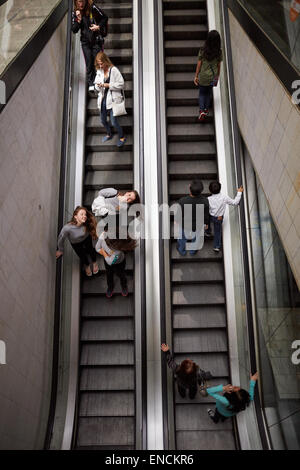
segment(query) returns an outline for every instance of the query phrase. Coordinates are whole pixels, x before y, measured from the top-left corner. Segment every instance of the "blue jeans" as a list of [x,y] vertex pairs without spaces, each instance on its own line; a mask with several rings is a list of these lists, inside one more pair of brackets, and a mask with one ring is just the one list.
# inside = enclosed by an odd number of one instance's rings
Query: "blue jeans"
[[200,111],[202,111],[210,108],[212,96],[212,87],[210,86],[201,86],[200,84],[199,89],[199,107]]
[[[199,237],[201,234],[197,232],[190,232],[190,235],[188,239],[186,237],[183,229],[181,229],[181,238],[178,238],[177,243],[177,248],[181,255],[187,254],[186,253],[186,243],[195,243],[197,238],[198,244],[199,242]],[[202,248],[203,244],[202,243],[200,247],[195,246],[194,248],[198,248],[196,249],[188,249],[189,253],[192,255],[196,254],[197,250],[201,248]]]
[[210,216],[210,221],[213,223],[214,227],[214,248],[221,249],[222,241],[222,228],[223,218],[222,216],[222,220],[218,220],[218,217]]
[[119,124],[117,119],[118,118],[113,115],[113,109],[107,110],[106,105],[106,100],[105,97],[102,101],[101,108],[101,113],[100,115],[101,121],[107,132],[107,136],[112,134],[111,127],[107,120],[107,115],[109,110],[110,112],[110,118],[111,124],[117,131],[120,139],[124,137],[123,130],[121,126]]

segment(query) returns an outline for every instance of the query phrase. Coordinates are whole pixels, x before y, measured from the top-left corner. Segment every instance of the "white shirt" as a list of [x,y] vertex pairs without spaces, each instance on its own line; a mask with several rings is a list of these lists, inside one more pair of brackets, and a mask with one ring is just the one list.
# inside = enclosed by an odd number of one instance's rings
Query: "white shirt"
[[[117,67],[113,66],[110,71],[110,80],[109,87],[106,100],[106,106],[107,110],[112,109],[112,102],[121,103],[123,100],[122,90],[124,89],[124,81],[123,77],[121,73]],[[102,99],[103,99],[105,93],[105,89],[97,85],[104,84],[105,80],[104,72],[102,69],[98,69],[96,75],[95,82],[94,80],[95,88],[98,92],[98,96],[97,105],[99,110],[101,110]]]
[[224,215],[226,207],[226,205],[234,205],[234,206],[239,204],[242,194],[242,192],[238,192],[234,200],[229,197],[220,193],[212,195],[213,196],[208,197],[209,205],[209,212],[211,216],[219,217]]

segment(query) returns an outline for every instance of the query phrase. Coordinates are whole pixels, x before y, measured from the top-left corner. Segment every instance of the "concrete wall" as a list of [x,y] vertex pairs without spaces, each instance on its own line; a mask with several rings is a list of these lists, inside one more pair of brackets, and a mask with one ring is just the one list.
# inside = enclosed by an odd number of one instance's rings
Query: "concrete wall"
[[229,12],[233,55],[233,61],[239,126],[244,140],[251,156],[253,164],[266,196],[271,213],[297,283],[300,289],[300,113],[298,108],[292,104],[291,99],[283,86],[260,53],[253,44],[231,12]]
[[66,34],[66,21],[64,19],[18,88],[0,116],[1,121],[0,138],[0,339],[6,343],[6,365],[0,365],[0,449],[40,449],[43,445],[49,408],[52,364],[52,338],[56,263],[55,259],[62,117]]

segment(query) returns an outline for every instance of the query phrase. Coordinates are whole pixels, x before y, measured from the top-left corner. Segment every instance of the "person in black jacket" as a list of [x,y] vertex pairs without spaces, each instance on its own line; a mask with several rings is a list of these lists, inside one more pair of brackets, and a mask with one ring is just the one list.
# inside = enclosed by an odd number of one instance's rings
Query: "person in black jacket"
[[164,343],[161,346],[161,350],[165,353],[168,365],[174,372],[174,377],[176,380],[179,394],[184,399],[186,395],[186,390],[189,390],[189,398],[194,399],[196,395],[198,389],[198,385],[203,385],[205,381],[213,377],[209,371],[205,372],[204,370],[200,369],[198,365],[190,359],[184,359],[179,366],[175,361],[168,345]]
[[76,34],[80,29],[81,33],[81,42],[87,69],[87,81],[90,90],[94,90],[95,69],[94,64],[95,58],[98,53],[103,50],[104,42],[103,36],[106,36],[106,31],[108,18],[105,14],[102,9],[95,5],[92,0],[74,0],[74,10],[72,13],[72,31]]
[[[209,203],[207,197],[202,196],[203,184],[201,180],[193,180],[189,187],[190,194],[181,198],[177,203],[181,206],[182,216],[180,222],[178,221],[180,232],[177,242],[177,250],[182,256],[186,255],[186,245],[187,241],[190,241],[191,247],[189,250],[190,255],[196,255],[197,250],[201,248],[200,243],[200,238],[203,231],[203,225],[201,224],[202,220],[197,220],[197,206],[202,205],[204,206],[204,227],[207,231],[209,224]],[[189,210],[186,215],[184,214]]]

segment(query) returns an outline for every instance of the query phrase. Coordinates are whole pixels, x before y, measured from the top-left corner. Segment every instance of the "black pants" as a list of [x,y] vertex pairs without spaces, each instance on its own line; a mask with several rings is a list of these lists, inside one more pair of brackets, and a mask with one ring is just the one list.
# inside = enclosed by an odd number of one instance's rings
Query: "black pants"
[[94,82],[96,73],[94,64],[96,55],[103,50],[103,45],[99,44],[92,45],[87,43],[82,43],[82,47],[87,69],[87,78],[88,86],[92,86]]
[[92,238],[90,234],[83,242],[72,244],[71,243],[72,247],[83,263],[86,266],[90,264],[90,263],[88,256],[89,254],[91,258],[93,263],[96,262],[96,252],[94,248],[92,242]]
[[105,261],[105,264],[107,278],[107,282],[108,290],[113,290],[114,284],[114,274],[116,274],[120,279],[122,289],[127,289],[127,281],[125,272],[126,260],[125,258],[121,263],[112,265],[108,265]]
[[[189,397],[190,399],[194,399],[196,395],[197,391],[197,383],[193,384],[188,387],[189,393]],[[184,398],[185,398],[186,394],[186,388],[179,383],[177,383],[178,391],[181,397]]]
[[223,422],[228,418],[224,416],[218,412],[217,407],[215,410],[215,414],[210,418],[216,423],[218,423],[221,419],[221,422]]

